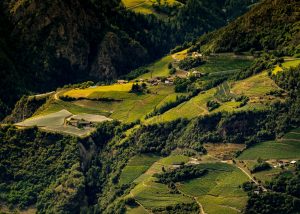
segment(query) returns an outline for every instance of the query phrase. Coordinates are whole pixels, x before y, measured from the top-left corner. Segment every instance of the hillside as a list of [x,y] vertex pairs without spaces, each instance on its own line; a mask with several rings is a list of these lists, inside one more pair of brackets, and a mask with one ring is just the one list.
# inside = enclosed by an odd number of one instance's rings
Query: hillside
[[198,43],[198,48],[207,52],[222,52],[235,51],[237,52],[253,50],[276,50],[281,54],[287,54],[291,55],[295,54],[299,54],[299,43],[300,39],[299,23],[300,17],[299,13],[300,3],[296,0],[278,0],[274,1],[270,0],[265,0],[255,6],[248,12],[231,23],[227,26],[207,35],[203,36]]
[[[111,1],[83,1],[79,0],[73,1],[48,1],[6,0],[1,2],[1,31],[0,35],[1,59],[1,71],[6,76],[0,80],[2,85],[0,93],[1,119],[10,111],[13,104],[24,94],[29,94],[33,92],[46,92],[70,83],[92,80],[96,82],[103,81],[109,81],[127,73],[133,69],[150,62],[163,56],[178,44],[190,41],[205,32],[213,30],[226,24],[228,16],[221,11],[226,2],[213,1],[213,10],[209,9],[207,0],[203,5],[193,1],[187,1],[187,5],[178,10],[178,14],[169,20],[150,15],[144,15],[125,9],[119,0]],[[231,7],[235,17],[247,10],[248,1],[242,4],[245,9],[239,11],[237,6]],[[190,17],[195,17],[193,27],[189,21]],[[166,14],[167,18],[172,16]],[[9,92],[10,96],[6,96]]]
[[[257,1],[215,0],[142,1],[138,0],[82,1],[5,0],[1,2],[0,19],[0,74],[5,75],[0,81],[6,83],[0,89],[0,118],[6,116],[0,125],[0,214],[46,214],[51,213],[74,214],[200,214],[296,214],[300,211],[300,59],[297,54],[298,42],[298,16],[296,0]],[[197,40],[192,40],[203,33],[225,25],[226,27],[204,35]],[[251,8],[249,12],[238,19],[233,18]],[[29,94],[15,102],[20,94]],[[14,109],[7,115],[14,103]]]

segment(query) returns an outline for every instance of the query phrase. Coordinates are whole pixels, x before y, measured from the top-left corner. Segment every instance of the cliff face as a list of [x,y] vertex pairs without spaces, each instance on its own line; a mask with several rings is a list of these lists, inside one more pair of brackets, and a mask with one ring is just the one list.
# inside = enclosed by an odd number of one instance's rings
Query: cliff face
[[[47,90],[68,83],[81,80],[92,79],[96,81],[105,78],[111,78],[127,72],[138,64],[136,63],[131,63],[131,59],[139,60],[143,63],[146,52],[142,45],[130,38],[126,33],[117,29],[112,29],[109,22],[107,13],[113,13],[111,8],[99,8],[90,2],[84,2],[80,0],[71,1],[67,0],[62,1],[56,0],[50,1],[34,0],[30,1],[26,0],[20,0],[16,1],[6,1],[4,7],[7,15],[13,27],[10,34],[17,42],[17,51],[13,57],[19,61],[22,66],[20,73],[26,74],[28,83],[31,78],[41,82],[33,82],[34,89],[38,89],[44,83],[43,89]],[[109,4],[103,6],[110,7]]]
[[98,81],[104,79],[113,78],[126,73],[147,60],[147,52],[144,47],[112,24],[110,19],[116,16],[117,12],[114,8],[118,5],[118,1],[112,1],[104,0],[96,4],[91,1],[75,0],[5,0],[0,3],[0,72],[1,76],[0,83],[1,87],[0,92],[0,120],[9,112],[8,106],[12,107],[19,97],[27,91],[33,91],[40,92],[49,91],[66,84],[88,80]]
[[90,75],[97,79],[101,79],[107,77],[111,78],[115,78],[118,76],[123,74],[131,68],[137,66],[137,62],[145,62],[145,58],[147,57],[147,51],[142,45],[135,41],[129,38],[128,36],[124,35],[120,37],[115,33],[109,31],[105,36],[98,48],[98,52],[96,57],[92,64]]

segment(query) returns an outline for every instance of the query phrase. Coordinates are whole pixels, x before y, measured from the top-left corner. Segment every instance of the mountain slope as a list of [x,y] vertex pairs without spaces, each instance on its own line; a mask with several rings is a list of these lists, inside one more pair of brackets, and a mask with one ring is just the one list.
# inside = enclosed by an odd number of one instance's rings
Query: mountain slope
[[1,13],[0,46],[1,51],[0,72],[4,74],[5,78],[0,80],[2,87],[0,93],[1,119],[6,114],[21,95],[33,92],[40,92],[49,91],[66,84],[88,80],[92,80],[96,82],[111,79],[115,79],[133,69],[159,58],[175,46],[186,41],[190,41],[205,32],[210,31],[225,25],[227,20],[242,14],[253,1],[249,0],[240,3],[236,0],[222,0],[184,1],[184,6],[171,16],[165,15],[163,19],[150,15],[137,14],[123,7],[120,0],[109,1],[105,0],[91,0],[87,1],[79,0],[72,1],[66,0],[62,1],[20,0],[5,0],[0,3]]
[[274,1],[270,0],[266,0],[259,4],[258,4],[247,13],[231,23],[227,26],[210,34],[204,36],[200,38],[198,45],[203,51],[216,52],[239,51],[249,51],[250,49],[261,50],[272,50],[277,49],[287,54],[299,53],[300,49],[300,15],[299,10],[300,6],[300,2],[296,0],[278,0]]

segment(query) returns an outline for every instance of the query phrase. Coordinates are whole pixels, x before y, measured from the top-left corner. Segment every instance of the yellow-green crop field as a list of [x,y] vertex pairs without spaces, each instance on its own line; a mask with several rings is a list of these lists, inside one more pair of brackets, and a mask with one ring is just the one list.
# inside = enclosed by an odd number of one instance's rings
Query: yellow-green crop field
[[85,89],[73,89],[64,93],[63,95],[66,96],[77,98],[87,98],[93,94],[96,93],[100,92],[101,93],[110,92],[108,93],[117,92],[128,92],[131,90],[132,86],[133,83],[128,83],[124,84],[117,84],[101,86],[87,88]]

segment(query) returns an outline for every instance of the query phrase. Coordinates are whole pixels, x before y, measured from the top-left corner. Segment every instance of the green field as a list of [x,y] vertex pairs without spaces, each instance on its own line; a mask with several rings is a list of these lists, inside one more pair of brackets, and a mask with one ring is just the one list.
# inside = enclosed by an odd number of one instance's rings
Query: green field
[[300,133],[299,129],[297,129],[285,135],[282,139],[275,141],[270,141],[264,142],[257,144],[250,148],[244,151],[238,158],[238,159],[243,160],[254,160],[258,158],[267,159],[299,159],[300,157],[300,134],[296,133]]
[[278,87],[273,80],[270,79],[267,73],[268,72],[265,72],[261,73],[251,77],[244,80],[238,81],[234,83],[231,89],[231,92],[238,95],[245,95],[249,97],[262,97],[266,95],[266,93],[270,92],[270,91],[278,89]]
[[150,79],[156,77],[162,77],[169,76],[169,72],[168,65],[170,62],[173,62],[173,59],[171,55],[168,55],[166,56],[152,64],[146,67],[146,68],[150,70],[151,71],[147,73],[142,75],[136,79]]
[[144,173],[151,165],[159,159],[159,157],[154,155],[138,155],[130,159],[128,163],[122,171],[119,182],[120,185],[126,184],[130,184],[132,182],[138,177]]
[[203,207],[205,213],[211,213],[215,214],[228,213],[228,214],[235,213],[239,213],[243,209],[246,204],[247,198],[246,193],[238,186],[247,181],[248,181],[248,177],[239,169],[232,165],[221,163],[212,163],[208,164],[201,164],[202,167],[209,170],[208,174],[203,177],[198,178],[183,182],[179,186],[180,191],[186,194],[191,196],[196,197]]
[[240,58],[232,56],[232,55],[225,56],[220,55],[222,56],[212,56],[208,58],[206,64],[202,65],[195,69],[203,73],[208,73],[213,76],[219,75],[223,75],[236,72],[243,68],[247,67],[247,66],[251,65],[252,61],[252,60],[245,57]]

